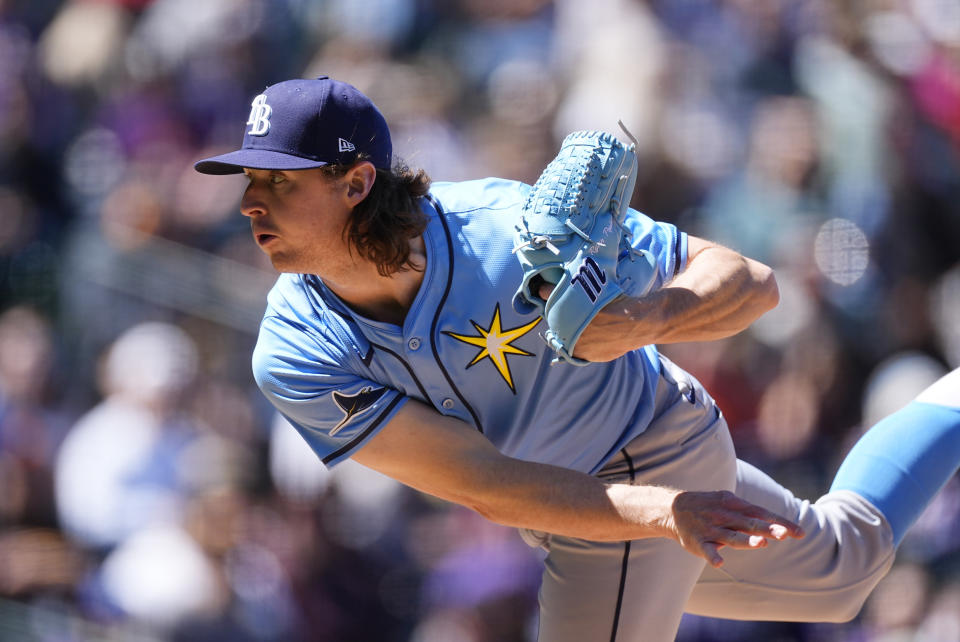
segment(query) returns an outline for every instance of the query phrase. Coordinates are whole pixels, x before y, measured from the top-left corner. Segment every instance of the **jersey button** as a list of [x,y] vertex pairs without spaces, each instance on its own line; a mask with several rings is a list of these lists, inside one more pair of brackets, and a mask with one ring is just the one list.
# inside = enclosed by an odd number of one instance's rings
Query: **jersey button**
[[443,408],[449,410],[454,408],[455,404],[454,400],[450,398],[447,398],[443,400],[441,404]]
[[418,337],[414,337],[409,340],[407,345],[409,349],[414,351],[418,349],[421,345],[421,341]]

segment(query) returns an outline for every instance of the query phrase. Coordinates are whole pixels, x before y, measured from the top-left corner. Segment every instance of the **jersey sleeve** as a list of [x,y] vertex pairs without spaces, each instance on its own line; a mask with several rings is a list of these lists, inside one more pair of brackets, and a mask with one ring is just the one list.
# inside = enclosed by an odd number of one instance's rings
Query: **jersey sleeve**
[[[668,283],[685,268],[687,257],[687,236],[672,224],[656,221],[631,208],[627,212],[623,225],[632,233],[631,245],[636,249],[651,253],[656,260],[657,274],[652,289],[657,289]],[[632,292],[629,285],[622,284],[628,296],[643,296],[643,291]]]
[[355,374],[345,365],[358,358],[334,343],[311,333],[309,329],[281,318],[268,316],[263,321],[253,357],[253,373],[260,390],[278,411],[296,428],[327,467],[332,467],[350,456],[387,424],[408,398],[397,390]]

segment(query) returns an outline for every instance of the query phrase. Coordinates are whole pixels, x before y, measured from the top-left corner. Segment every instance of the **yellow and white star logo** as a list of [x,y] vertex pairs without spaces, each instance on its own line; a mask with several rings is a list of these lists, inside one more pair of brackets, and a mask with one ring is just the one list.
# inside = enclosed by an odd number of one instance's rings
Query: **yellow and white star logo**
[[540,321],[542,317],[538,317],[526,325],[506,330],[501,329],[501,323],[499,305],[497,303],[489,328],[484,328],[476,322],[470,320],[479,335],[462,335],[447,331],[442,332],[465,343],[482,348],[466,367],[471,367],[486,358],[490,360],[509,387],[515,393],[512,376],[507,358],[507,354],[530,356],[534,355],[511,344],[534,328]]

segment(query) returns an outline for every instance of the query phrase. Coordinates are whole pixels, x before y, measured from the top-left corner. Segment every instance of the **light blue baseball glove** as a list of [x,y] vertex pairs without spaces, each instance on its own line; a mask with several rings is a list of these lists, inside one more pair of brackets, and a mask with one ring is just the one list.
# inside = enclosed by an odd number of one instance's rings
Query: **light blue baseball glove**
[[[593,131],[579,131],[566,136],[557,155],[537,180],[525,204],[515,237],[515,252],[524,271],[523,279],[513,298],[514,308],[521,313],[541,312],[548,328],[542,337],[557,354],[554,363],[561,360],[578,365],[590,363],[573,356],[574,347],[582,332],[602,308],[629,289],[634,293],[648,291],[656,279],[656,259],[649,253],[634,249],[623,223],[636,180],[637,170],[635,143],[627,147],[610,134]],[[555,284],[547,300],[540,298],[539,289],[545,283]]]

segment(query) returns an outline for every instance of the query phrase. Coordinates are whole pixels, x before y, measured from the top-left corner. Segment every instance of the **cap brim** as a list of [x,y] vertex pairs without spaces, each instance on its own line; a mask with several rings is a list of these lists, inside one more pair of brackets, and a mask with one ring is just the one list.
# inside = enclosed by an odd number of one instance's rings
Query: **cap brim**
[[241,173],[244,168],[270,170],[297,170],[308,169],[325,166],[328,162],[304,158],[270,150],[248,149],[242,149],[236,151],[204,159],[195,163],[194,168],[200,173],[216,175],[224,175]]

